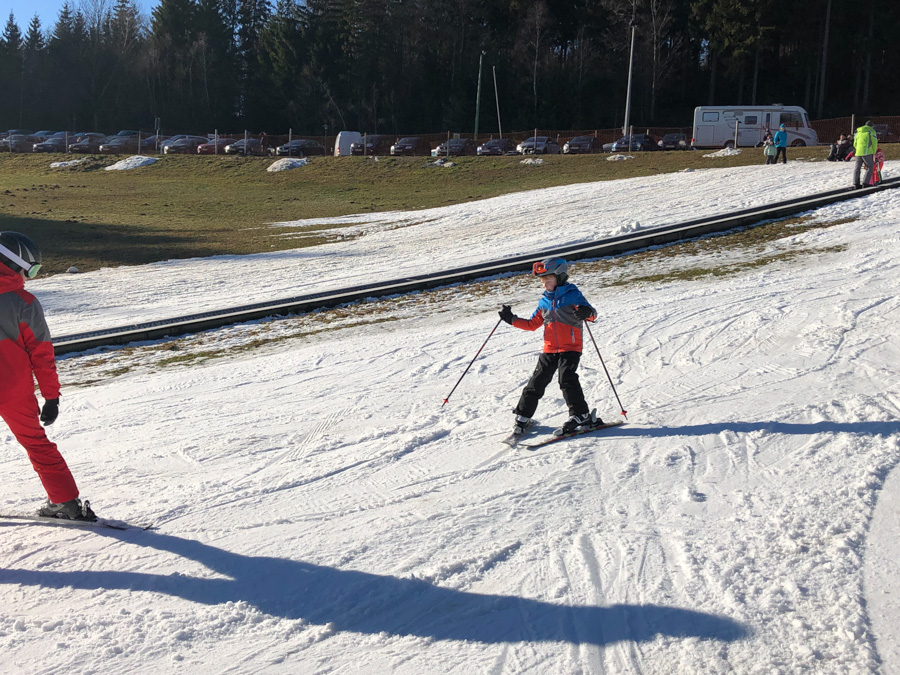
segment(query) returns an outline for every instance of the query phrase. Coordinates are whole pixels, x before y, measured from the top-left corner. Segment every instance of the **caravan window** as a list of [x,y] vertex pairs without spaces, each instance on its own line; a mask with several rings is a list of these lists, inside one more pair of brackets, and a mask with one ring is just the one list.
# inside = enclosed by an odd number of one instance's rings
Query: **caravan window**
[[702,122],[715,122],[719,121],[719,112],[704,112],[702,115]]
[[758,124],[758,117],[755,115],[749,116],[749,115],[745,117],[744,122],[745,125],[754,125]]
[[780,118],[781,123],[788,127],[798,128],[803,126],[803,121],[800,113],[792,113],[782,112]]

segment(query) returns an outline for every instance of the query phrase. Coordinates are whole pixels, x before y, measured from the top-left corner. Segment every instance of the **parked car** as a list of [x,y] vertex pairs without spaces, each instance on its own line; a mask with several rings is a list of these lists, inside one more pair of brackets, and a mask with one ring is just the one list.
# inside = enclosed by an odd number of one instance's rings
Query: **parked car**
[[561,150],[559,144],[554,140],[546,136],[540,136],[536,137],[530,137],[518,145],[516,149],[519,154],[560,154]]
[[141,132],[133,130],[121,130],[115,135],[121,137],[138,136]]
[[629,137],[625,136],[613,143],[611,147],[611,152],[618,152],[629,151],[649,151],[657,149],[657,144],[651,135],[643,134],[633,134],[629,144]]
[[293,139],[289,142],[277,147],[274,153],[279,156],[297,156],[301,157],[308,156],[323,156],[327,154],[325,147],[320,143],[314,140],[308,139]]
[[578,136],[571,139],[564,144],[563,149],[563,154],[595,154],[602,151],[602,145],[596,136]]
[[876,137],[879,142],[891,142],[896,141],[895,135],[892,133],[888,124],[872,124],[873,128],[876,134]]
[[56,132],[49,130],[40,130],[32,134],[39,139],[38,142],[44,141],[54,135]]
[[246,143],[243,139],[238,140],[230,144],[225,147],[225,153],[229,155],[246,155],[263,156],[269,153],[269,148],[263,147],[261,140],[257,138],[249,138]]
[[122,136],[116,135],[108,138],[104,143],[100,145],[98,150],[102,154],[109,154],[130,153],[138,151],[138,139],[136,135],[132,136]]
[[432,155],[437,156],[472,156],[476,154],[476,149],[475,145],[470,139],[462,138],[457,139],[453,138],[443,142],[432,151]]
[[6,151],[19,153],[28,152],[32,152],[34,144],[43,140],[33,134],[11,134],[5,139],[0,142],[0,151]]
[[511,140],[507,138],[498,138],[489,140],[477,147],[476,152],[479,156],[493,156],[513,154],[517,154],[515,146]]
[[171,139],[165,142],[162,147],[163,154],[195,154],[198,146],[205,143],[209,142],[209,137],[186,135],[174,140]]
[[100,146],[106,141],[107,136],[103,134],[95,132],[87,132],[79,135],[76,141],[71,143],[68,148],[68,152],[87,153],[97,153]]
[[390,154],[394,156],[406,155],[421,156],[429,156],[431,152],[430,144],[421,137],[403,137],[390,147]]
[[[390,154],[390,150],[392,143],[392,137],[378,134],[365,136],[362,141],[351,144],[351,154],[355,156],[368,155],[383,155]],[[365,148],[362,146],[365,142]]]
[[661,150],[685,150],[690,149],[691,146],[686,134],[682,133],[670,133],[664,135],[657,145]]
[[203,155],[224,154],[225,148],[230,144],[236,142],[236,139],[219,137],[219,138],[210,140],[197,146],[197,153]]
[[361,141],[363,136],[359,132],[353,131],[339,131],[335,138],[335,144],[333,150],[334,157],[345,156],[350,156],[352,153],[352,145]]
[[42,141],[34,144],[32,150],[36,153],[46,152],[61,153],[66,152],[67,138],[73,142],[79,140],[72,134],[66,134],[66,132],[57,132]]
[[0,151],[9,151],[9,139],[14,136],[28,136],[33,134],[33,131],[22,129],[11,129],[4,133],[0,142]]
[[29,136],[33,134],[30,130],[20,129],[11,129],[4,133],[0,142],[0,151],[10,151],[10,145],[12,137],[25,136]]
[[140,147],[141,152],[148,152],[161,151],[163,144],[171,138],[171,137],[163,135],[153,135],[145,138],[141,138]]

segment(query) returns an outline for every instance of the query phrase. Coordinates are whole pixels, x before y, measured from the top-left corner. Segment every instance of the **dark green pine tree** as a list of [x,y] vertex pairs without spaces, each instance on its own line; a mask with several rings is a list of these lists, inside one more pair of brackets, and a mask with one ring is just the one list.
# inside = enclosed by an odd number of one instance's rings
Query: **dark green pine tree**
[[267,120],[266,111],[268,106],[265,99],[268,95],[266,84],[266,76],[260,58],[260,37],[272,12],[269,0],[240,0],[238,8],[237,51],[241,91],[238,112],[247,127],[264,131]]
[[197,5],[191,0],[164,0],[153,10],[151,25],[152,34],[147,67],[148,87],[154,116],[160,118],[164,129],[184,131],[199,131],[195,102],[196,97],[194,71],[194,51]]
[[203,119],[207,128],[228,132],[236,130],[235,112],[239,91],[236,76],[236,55],[233,0],[198,0],[196,19],[197,40],[196,51],[198,59],[200,83],[200,94],[197,104],[203,112]]
[[47,63],[47,46],[43,33],[39,16],[35,15],[30,21],[25,37],[23,47],[23,102],[24,118],[30,120],[28,123],[43,128],[50,126],[53,121],[50,116],[49,108],[46,104],[48,94],[47,85],[48,72]]
[[304,128],[305,120],[309,118],[308,104],[309,98],[309,84],[301,74],[307,57],[305,39],[304,13],[295,0],[279,0],[275,10],[260,35],[259,59],[268,92],[267,103],[267,116],[278,129],[292,129],[301,134],[312,130]]
[[22,127],[24,123],[23,94],[24,65],[23,60],[24,52],[22,34],[15,20],[14,15],[11,11],[0,39],[0,86],[4,94],[0,99],[0,117],[3,121],[0,126],[5,129],[11,127]]

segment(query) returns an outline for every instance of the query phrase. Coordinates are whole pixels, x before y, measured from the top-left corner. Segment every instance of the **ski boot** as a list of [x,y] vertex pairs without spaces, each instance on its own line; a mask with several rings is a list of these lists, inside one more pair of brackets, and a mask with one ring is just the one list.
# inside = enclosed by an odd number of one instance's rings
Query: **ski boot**
[[573,415],[559,428],[553,432],[555,436],[562,436],[573,432],[591,428],[603,424],[603,421],[596,415],[596,408],[588,413],[580,415]]
[[512,432],[503,442],[512,447],[515,447],[520,437],[529,429],[534,426],[537,422],[535,419],[522,416],[517,414],[515,418],[515,424]]
[[86,500],[83,502],[77,498],[60,504],[53,503],[48,499],[45,505],[39,509],[38,514],[43,517],[59,518],[84,521],[96,521],[97,517],[90,507],[90,503]]

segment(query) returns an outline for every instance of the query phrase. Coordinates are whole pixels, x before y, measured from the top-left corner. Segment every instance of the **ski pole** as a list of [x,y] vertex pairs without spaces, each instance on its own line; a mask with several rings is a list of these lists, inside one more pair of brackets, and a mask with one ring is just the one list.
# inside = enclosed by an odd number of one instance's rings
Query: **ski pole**
[[587,330],[592,342],[594,345],[613,391],[621,410],[620,414],[624,416],[627,420],[627,412],[622,405],[621,401],[619,398],[609,373],[593,335],[589,327],[589,322],[585,321],[584,325]]
[[441,407],[447,403],[455,390],[460,383],[487,343],[501,323],[502,319],[499,319],[497,323],[484,342],[455,385],[448,396],[444,399]]

